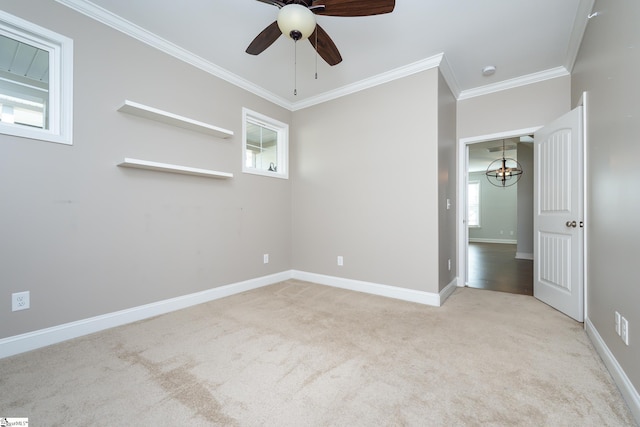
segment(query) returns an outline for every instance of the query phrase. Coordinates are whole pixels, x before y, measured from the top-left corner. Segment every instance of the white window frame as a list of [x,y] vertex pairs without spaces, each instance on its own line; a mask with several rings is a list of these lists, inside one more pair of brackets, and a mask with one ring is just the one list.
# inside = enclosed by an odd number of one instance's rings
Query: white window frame
[[0,11],[0,34],[18,41],[46,50],[49,54],[49,78],[48,121],[46,129],[35,128],[18,124],[0,122],[0,133],[14,136],[72,145],[73,113],[73,41],[69,38],[2,11]]
[[[480,180],[474,180],[468,182],[467,189],[467,200],[469,201],[470,199],[469,195],[470,191],[469,190],[472,184],[477,185],[478,191],[478,196],[477,213],[478,223],[471,225],[469,222],[468,227],[471,228],[481,228],[481,193],[482,189]],[[467,205],[467,218],[471,217],[469,214],[470,208],[470,203],[468,202]]]
[[[289,125],[251,110],[247,108],[242,108],[242,171],[246,173],[285,179],[289,177],[288,153]],[[248,167],[246,166],[247,158],[247,122],[253,123],[272,130],[277,133],[277,171],[271,171]]]

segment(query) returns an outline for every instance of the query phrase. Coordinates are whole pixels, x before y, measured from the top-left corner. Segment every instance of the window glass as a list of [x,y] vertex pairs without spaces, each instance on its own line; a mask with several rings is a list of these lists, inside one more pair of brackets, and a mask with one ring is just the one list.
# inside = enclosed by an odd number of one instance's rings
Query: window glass
[[45,50],[2,35],[0,35],[0,102],[2,106],[0,120],[5,123],[44,128],[48,128],[48,122],[44,117],[49,100],[49,52]]
[[0,133],[61,143],[71,144],[72,116],[72,40],[13,16],[0,11]]
[[288,179],[288,125],[269,118],[265,116],[247,109],[243,109],[243,172]]
[[278,159],[278,135],[277,131],[266,127],[260,124],[247,121],[247,139],[246,143],[247,157],[246,167],[254,168],[265,171],[277,171]]

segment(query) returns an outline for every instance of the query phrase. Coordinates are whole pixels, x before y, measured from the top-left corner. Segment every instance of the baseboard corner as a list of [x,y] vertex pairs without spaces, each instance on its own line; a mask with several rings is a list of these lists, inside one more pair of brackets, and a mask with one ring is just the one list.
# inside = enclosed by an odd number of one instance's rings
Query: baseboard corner
[[440,291],[439,295],[440,303],[439,305],[442,305],[448,298],[459,286],[458,282],[459,282],[458,277],[455,277],[445,288]]
[[375,283],[320,274],[294,270],[292,278],[329,286],[386,297],[433,306],[440,306],[441,294],[433,293],[395,286]]
[[640,395],[633,385],[613,354],[610,350],[589,318],[585,316],[585,329],[589,338],[600,356],[622,395],[637,423],[640,425]]

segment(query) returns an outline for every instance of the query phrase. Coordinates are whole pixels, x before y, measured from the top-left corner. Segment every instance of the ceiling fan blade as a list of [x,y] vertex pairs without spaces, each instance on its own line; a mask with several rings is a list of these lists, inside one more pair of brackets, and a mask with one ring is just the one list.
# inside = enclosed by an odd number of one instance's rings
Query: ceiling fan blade
[[275,21],[268,26],[259,34],[255,38],[251,43],[246,50],[246,54],[247,53],[254,55],[258,55],[275,42],[282,33],[281,32],[278,26],[277,21]]
[[277,0],[256,0],[258,1],[276,6],[280,8],[281,8],[286,4],[282,2]]
[[[341,62],[342,58],[335,44],[326,32],[317,24],[316,28],[309,38],[309,40],[320,56],[331,66],[335,65]],[[316,43],[316,34],[317,36],[317,46]]]
[[389,13],[393,11],[395,6],[395,0],[314,0],[311,6],[320,6],[324,5],[324,9],[318,9],[313,12],[319,15],[336,16],[351,17],[376,15]]

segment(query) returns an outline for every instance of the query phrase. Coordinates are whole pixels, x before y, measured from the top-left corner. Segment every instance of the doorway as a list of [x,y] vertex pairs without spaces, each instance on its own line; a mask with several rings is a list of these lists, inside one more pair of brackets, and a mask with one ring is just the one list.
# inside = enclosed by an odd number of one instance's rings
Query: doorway
[[506,243],[488,243],[469,241],[467,249],[469,269],[469,275],[466,286],[473,288],[533,296],[533,260],[516,258],[516,244]]
[[[530,128],[507,133],[462,139],[459,147],[461,171],[460,177],[461,187],[459,205],[465,208],[459,210],[461,228],[460,232],[461,240],[459,250],[461,284],[468,287],[527,295],[533,295],[533,140],[531,136],[538,128]],[[485,172],[491,162],[503,156],[503,143],[505,150],[504,157],[517,159],[522,165],[524,172],[518,184],[508,187],[493,186],[487,179]],[[478,191],[479,206],[475,205],[471,199],[474,191]]]

